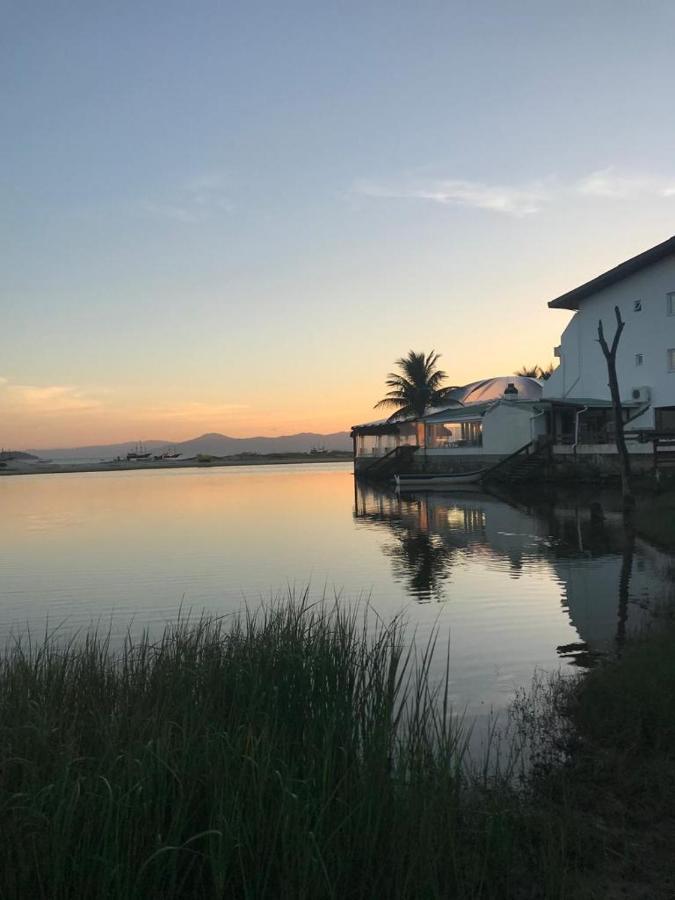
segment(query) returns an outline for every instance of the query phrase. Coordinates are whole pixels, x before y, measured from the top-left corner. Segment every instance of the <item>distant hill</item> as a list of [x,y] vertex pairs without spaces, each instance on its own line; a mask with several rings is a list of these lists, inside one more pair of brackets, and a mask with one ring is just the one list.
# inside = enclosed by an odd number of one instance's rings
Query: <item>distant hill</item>
[[[174,442],[166,440],[153,440],[143,441],[147,450],[157,452],[169,446],[173,447],[185,457],[189,458],[201,453],[216,456],[226,456],[244,453],[257,453],[308,452],[314,448],[320,448],[330,451],[339,450],[348,451],[352,449],[352,443],[348,431],[329,434],[305,433],[276,437],[261,436],[246,438],[236,438],[217,433],[210,433],[182,442]],[[31,453],[35,454],[44,459],[60,460],[83,459],[111,459],[117,456],[125,456],[130,451],[136,449],[137,441],[125,442],[126,443],[65,448],[31,449]]]

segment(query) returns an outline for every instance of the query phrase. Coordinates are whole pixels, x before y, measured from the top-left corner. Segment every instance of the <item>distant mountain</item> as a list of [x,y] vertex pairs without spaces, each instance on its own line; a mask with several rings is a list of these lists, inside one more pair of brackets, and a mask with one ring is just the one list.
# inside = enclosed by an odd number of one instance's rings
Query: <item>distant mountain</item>
[[202,453],[218,456],[223,456],[246,453],[308,452],[314,448],[322,448],[326,450],[352,450],[352,442],[347,431],[330,434],[302,433],[288,436],[272,437],[261,436],[248,438],[234,438],[216,433],[206,434],[192,440],[186,441],[175,445],[186,457]]
[[37,457],[25,452],[13,451],[8,451],[2,450],[0,453],[0,461],[6,462],[4,461],[20,460],[25,461],[33,459],[37,459]]
[[[348,451],[352,449],[352,443],[348,431],[329,434],[305,433],[276,437],[261,436],[246,438],[236,438],[216,433],[209,433],[193,439],[182,442],[174,442],[166,440],[153,440],[143,441],[147,450],[157,452],[169,446],[174,447],[186,458],[195,456],[200,453],[216,456],[226,456],[244,453],[257,453],[308,452],[314,448],[320,448],[331,451],[336,450]],[[67,448],[33,449],[30,452],[43,458],[55,460],[88,459],[109,459],[119,456],[125,456],[130,451],[136,449],[137,441],[115,444]]]

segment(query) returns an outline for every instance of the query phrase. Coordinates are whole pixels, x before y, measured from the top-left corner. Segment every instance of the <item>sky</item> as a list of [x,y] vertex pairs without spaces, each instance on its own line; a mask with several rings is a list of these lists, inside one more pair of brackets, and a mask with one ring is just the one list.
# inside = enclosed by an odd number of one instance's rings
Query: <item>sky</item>
[[570,314],[547,309],[548,300],[675,233],[675,95],[672,89],[675,3],[614,0],[490,2],[231,2],[0,0],[0,445],[14,448],[67,446],[139,439],[182,440],[210,430],[237,436],[339,431],[376,416],[371,407],[383,395],[385,375],[407,350],[436,350],[452,384],[509,373],[524,364],[548,364]]

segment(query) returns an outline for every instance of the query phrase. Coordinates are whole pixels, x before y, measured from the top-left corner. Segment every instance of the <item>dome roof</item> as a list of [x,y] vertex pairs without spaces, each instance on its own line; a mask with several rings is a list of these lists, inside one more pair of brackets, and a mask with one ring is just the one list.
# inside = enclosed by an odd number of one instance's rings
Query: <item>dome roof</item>
[[456,389],[449,395],[465,404],[497,400],[502,398],[509,384],[514,385],[518,392],[517,398],[521,400],[528,400],[535,401],[541,399],[543,390],[542,386],[538,380],[526,376],[510,375],[490,378],[477,381]]

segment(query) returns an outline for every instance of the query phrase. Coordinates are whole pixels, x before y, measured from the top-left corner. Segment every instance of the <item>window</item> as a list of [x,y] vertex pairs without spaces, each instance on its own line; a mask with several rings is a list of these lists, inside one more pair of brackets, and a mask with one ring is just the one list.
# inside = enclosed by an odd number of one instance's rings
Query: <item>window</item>
[[675,292],[671,292],[666,295],[667,303],[667,315],[671,316],[675,314]]
[[675,434],[675,406],[663,407],[655,409],[655,423],[657,432]]
[[642,311],[642,300],[635,300],[633,304],[633,308],[635,312],[639,312]]
[[644,357],[642,353],[637,353],[635,356],[635,365],[639,367],[640,366],[642,366],[644,361]]
[[667,350],[668,372],[675,372],[675,347]]

